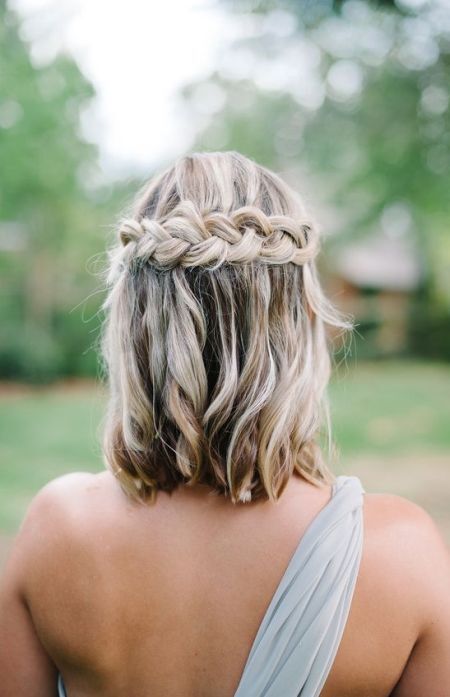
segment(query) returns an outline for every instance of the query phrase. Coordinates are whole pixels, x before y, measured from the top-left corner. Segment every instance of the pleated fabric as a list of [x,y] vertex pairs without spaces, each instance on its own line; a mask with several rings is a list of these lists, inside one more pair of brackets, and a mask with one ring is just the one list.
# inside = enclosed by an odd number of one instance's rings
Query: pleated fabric
[[363,537],[363,496],[365,492],[359,479],[355,476],[339,475],[333,485],[331,499],[309,525],[292,557],[260,625],[245,666],[235,697],[318,697],[333,664],[348,616],[361,560]]
[[63,681],[61,674],[59,674],[58,677],[58,697],[67,697]]
[[[361,560],[363,543],[363,496],[365,491],[358,476],[339,475],[333,484],[331,499],[315,517],[303,535],[289,563],[266,611],[250,651],[235,697],[318,697],[334,662],[348,617]],[[67,697],[61,675],[58,680],[58,697]]]

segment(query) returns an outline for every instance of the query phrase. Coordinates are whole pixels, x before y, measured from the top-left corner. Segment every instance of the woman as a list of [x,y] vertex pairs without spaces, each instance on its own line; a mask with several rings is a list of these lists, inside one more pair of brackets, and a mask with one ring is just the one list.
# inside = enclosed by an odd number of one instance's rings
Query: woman
[[450,696],[450,565],[448,551],[433,521],[422,508],[396,495],[366,494],[358,477],[331,474],[316,440],[327,412],[325,395],[330,363],[324,328],[328,324],[342,330],[349,326],[323,296],[314,266],[319,244],[315,225],[307,218],[300,199],[277,175],[235,152],[198,153],[182,158],[141,190],[128,217],[119,222],[117,243],[110,250],[102,348],[109,379],[110,397],[102,444],[107,471],[96,475],[77,473],[54,480],[35,497],[19,534],[3,580],[0,609],[0,696],[41,697],[67,693],[68,697],[261,697],[388,697]]

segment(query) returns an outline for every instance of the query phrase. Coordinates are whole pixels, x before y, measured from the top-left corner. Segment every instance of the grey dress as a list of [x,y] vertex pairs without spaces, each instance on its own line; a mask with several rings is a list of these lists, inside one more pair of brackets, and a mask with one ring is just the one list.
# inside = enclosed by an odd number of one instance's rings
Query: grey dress
[[[348,616],[361,560],[363,540],[363,495],[365,491],[358,477],[339,475],[332,486],[332,498],[315,517],[302,537],[284,573],[260,625],[247,660],[235,697],[318,697],[330,671],[342,637]],[[59,697],[67,697],[61,676],[58,678]]]

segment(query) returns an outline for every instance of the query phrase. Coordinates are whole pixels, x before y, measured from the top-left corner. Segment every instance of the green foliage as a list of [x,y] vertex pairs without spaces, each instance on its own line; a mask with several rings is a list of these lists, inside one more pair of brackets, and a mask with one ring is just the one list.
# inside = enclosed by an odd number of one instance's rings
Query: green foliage
[[21,39],[19,19],[3,1],[0,5],[0,177],[0,263],[2,302],[0,313],[0,377],[44,382],[72,372],[95,375],[97,371],[95,348],[100,321],[98,310],[102,296],[96,260],[105,247],[106,237],[120,204],[134,183],[94,187],[93,182],[98,173],[97,147],[83,138],[80,125],[81,114],[89,105],[95,93],[93,87],[69,55],[59,54],[49,64],[37,65],[31,60],[29,46]]
[[[392,210],[401,209],[410,221],[407,233],[418,241],[427,273],[424,286],[410,316],[411,350],[430,356],[449,356],[450,268],[449,202],[450,160],[448,89],[450,74],[449,46],[445,20],[439,23],[432,0],[417,10],[407,8],[407,0],[380,3],[295,0],[220,0],[236,18],[239,38],[229,47],[209,79],[187,86],[181,95],[194,120],[209,113],[211,118],[193,146],[197,150],[234,148],[277,170],[289,171],[315,205],[336,208],[334,234],[324,241],[332,261],[334,248],[352,237],[362,236],[392,221]],[[142,182],[129,180],[113,186],[95,187],[98,149],[81,135],[80,118],[94,96],[94,88],[68,55],[60,54],[46,65],[36,65],[21,34],[18,17],[0,0],[0,293],[0,377],[44,382],[69,374],[96,375],[98,371],[96,348],[102,318],[98,310],[103,296],[100,275],[104,248],[115,216]],[[359,327],[368,339],[371,326]],[[361,341],[361,356],[370,342]]]
[[[288,11],[298,16],[302,22],[313,24],[322,18],[327,16],[334,10],[339,10],[343,4],[343,0],[222,0],[223,4],[228,6],[229,10],[241,13],[248,12],[266,14],[272,11]],[[394,0],[371,0],[371,4],[378,6],[395,6]]]
[[81,197],[80,168],[94,161],[97,148],[81,139],[78,132],[80,112],[95,93],[92,86],[84,77],[72,59],[64,55],[58,55],[50,64],[38,67],[32,64],[26,44],[20,38],[18,21],[12,11],[3,7],[0,25],[0,72],[1,76],[0,141],[0,159],[9,166],[2,168],[0,198],[2,219],[16,219],[19,213],[21,220],[35,224],[31,241],[56,245],[60,249],[64,244],[67,226],[59,226],[57,235],[51,224],[38,228],[37,216],[55,223],[63,219],[65,208],[75,195]]
[[[277,170],[287,171],[319,209],[335,208],[330,233],[325,245],[332,260],[334,248],[370,233],[408,237],[417,244],[425,273],[425,300],[438,326],[447,322],[450,303],[450,110],[449,106],[450,52],[447,29],[450,19],[450,12],[433,0],[414,10],[414,3],[373,3],[351,0],[341,3],[304,3],[230,2],[222,1],[237,13],[249,13],[237,40],[224,50],[213,74],[201,83],[185,86],[183,97],[195,120],[196,112],[208,113],[208,92],[217,87],[224,96],[222,108],[216,109],[217,99],[211,101],[209,122],[194,143],[195,149],[237,149]],[[448,359],[444,340],[434,351]],[[421,344],[411,338],[416,351]]]

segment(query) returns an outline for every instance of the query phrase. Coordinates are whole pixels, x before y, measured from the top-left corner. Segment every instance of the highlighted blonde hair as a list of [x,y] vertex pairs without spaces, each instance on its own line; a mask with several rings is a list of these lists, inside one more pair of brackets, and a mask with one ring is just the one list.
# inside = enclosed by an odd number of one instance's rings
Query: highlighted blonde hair
[[102,351],[109,378],[109,404],[105,419],[103,449],[105,462],[128,493],[153,501],[158,490],[171,491],[181,484],[203,483],[235,502],[267,498],[277,501],[293,472],[318,485],[335,481],[324,459],[317,439],[324,423],[329,437],[329,412],[326,392],[331,362],[324,324],[345,330],[351,324],[339,314],[322,293],[314,262],[319,249],[318,231],[304,210],[301,199],[279,176],[237,152],[196,152],[178,159],[173,166],[149,181],[139,192],[128,215],[119,220],[116,243],[109,251]]

